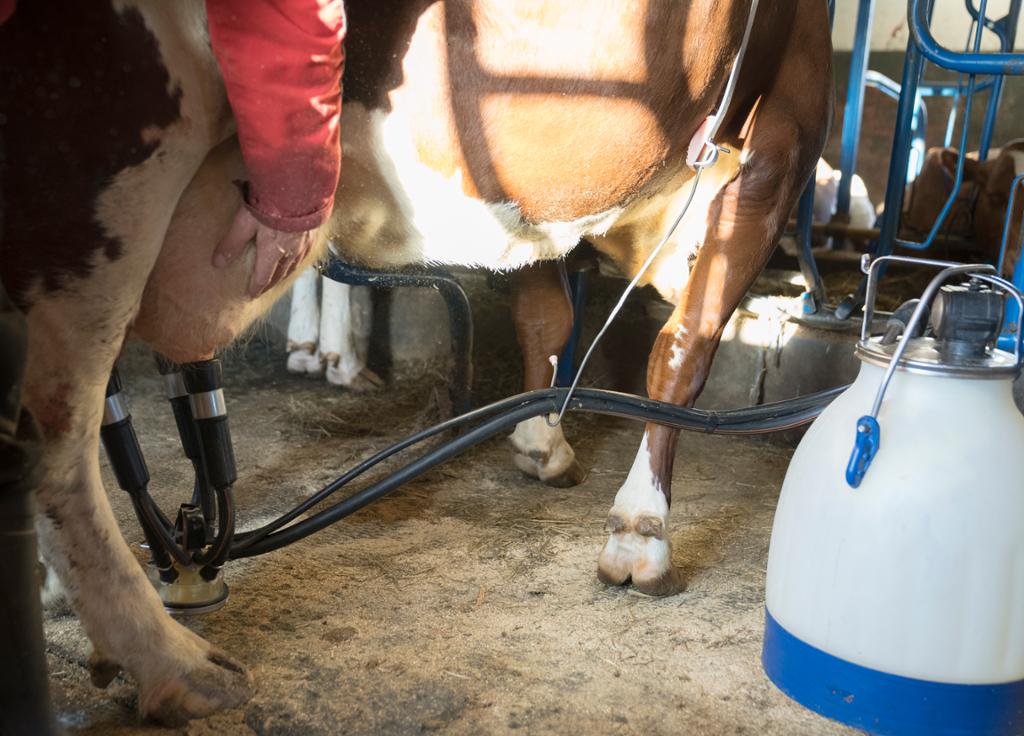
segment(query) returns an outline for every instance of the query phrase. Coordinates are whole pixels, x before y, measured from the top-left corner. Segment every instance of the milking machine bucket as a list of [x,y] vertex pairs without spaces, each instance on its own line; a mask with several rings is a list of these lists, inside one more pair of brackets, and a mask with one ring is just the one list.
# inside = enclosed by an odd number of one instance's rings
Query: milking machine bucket
[[[870,732],[884,734],[1016,734],[1024,731],[1024,418],[1014,405],[1011,388],[1021,366],[1019,330],[1011,352],[996,347],[1007,299],[1021,303],[1021,294],[990,267],[888,257],[876,259],[868,269],[868,300],[856,353],[862,364],[856,381],[821,414],[800,443],[786,475],[773,526],[766,581],[766,622],[762,661],[767,675],[783,692],[815,712]],[[906,321],[892,320],[885,336],[869,336],[879,263],[900,260],[942,268]]]

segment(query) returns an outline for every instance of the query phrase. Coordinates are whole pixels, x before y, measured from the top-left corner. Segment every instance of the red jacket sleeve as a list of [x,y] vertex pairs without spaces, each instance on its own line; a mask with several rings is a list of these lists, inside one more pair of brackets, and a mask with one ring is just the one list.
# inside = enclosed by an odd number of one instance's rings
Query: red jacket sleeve
[[247,205],[259,221],[277,230],[298,231],[316,228],[328,218],[340,173],[341,157],[339,126],[341,107],[340,89],[344,58],[343,45],[346,28],[343,0],[206,0],[211,45],[219,64],[236,121],[241,148],[250,179],[246,194]]

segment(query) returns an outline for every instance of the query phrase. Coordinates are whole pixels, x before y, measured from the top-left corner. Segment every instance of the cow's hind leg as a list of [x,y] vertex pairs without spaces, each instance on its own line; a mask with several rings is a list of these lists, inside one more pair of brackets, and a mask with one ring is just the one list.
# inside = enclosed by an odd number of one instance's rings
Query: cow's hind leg
[[372,306],[367,288],[341,283],[325,277],[322,281],[323,299],[320,348],[326,365],[326,378],[328,382],[359,392],[372,390],[383,385],[383,381],[372,371],[366,367],[369,327],[372,316]]
[[[242,666],[168,616],[157,593],[121,536],[102,484],[99,465],[99,437],[106,381],[133,319],[139,324],[139,307],[150,272],[156,282],[168,281],[167,290],[202,314],[205,305],[215,312],[220,304],[207,298],[211,292],[234,294],[237,301],[260,307],[243,296],[251,259],[240,259],[230,268],[211,275],[210,259],[214,245],[225,231],[238,200],[224,195],[232,191],[230,172],[212,155],[179,199],[190,174],[144,169],[124,175],[125,180],[104,196],[146,214],[112,225],[124,246],[119,258],[98,260],[86,278],[72,280],[61,290],[47,293],[34,300],[28,313],[30,348],[25,401],[44,431],[43,475],[37,493],[40,535],[47,562],[55,569],[95,649],[94,665],[98,684],[105,684],[119,667],[128,671],[140,685],[139,711],[171,724],[240,704],[250,695],[250,678]],[[182,359],[171,348],[187,348],[180,335],[207,341],[220,336],[220,325],[185,324],[179,313],[167,309],[160,320],[152,308],[173,305],[168,302],[150,302],[149,327],[167,339],[153,344],[174,360],[210,357],[185,353]],[[161,203],[193,203],[205,193],[211,196],[172,220],[189,222],[191,242],[204,253],[183,266],[192,272],[181,282],[168,278],[176,272],[167,268],[167,239],[172,231],[171,205],[163,209]],[[196,190],[203,181],[220,181],[218,192]],[[146,192],[137,202],[128,193]],[[268,299],[279,294],[284,285],[274,289]]]
[[[728,319],[766,263],[790,212],[818,157],[827,127],[828,115],[827,101],[808,105],[809,97],[795,101],[778,92],[779,88],[797,90],[829,89],[825,79],[797,80],[781,75],[773,94],[764,97],[754,115],[737,176],[721,190],[710,209],[705,239],[677,308],[659,334],[649,359],[647,382],[650,397],[684,406],[692,405],[703,386]],[[678,431],[649,423],[628,478],[617,494],[606,525],[610,536],[599,558],[599,579],[612,585],[631,581],[638,590],[655,595],[673,594],[685,585],[678,570],[673,565],[668,526],[672,473]],[[827,67],[827,63],[808,66],[809,75]]]
[[[560,355],[570,336],[573,319],[572,303],[569,295],[563,262],[545,262],[521,269],[510,275],[512,309],[518,340],[523,356],[525,391],[546,388],[551,384],[553,368],[549,360],[552,355]],[[536,417],[520,423],[510,437],[515,465],[522,471],[553,486],[571,486],[580,483],[586,475],[565,438],[561,426],[549,427],[544,417]]]
[[322,360],[318,348],[320,315],[318,290],[319,274],[314,267],[308,267],[298,276],[291,291],[290,316],[287,332],[287,349],[289,353],[287,360],[287,369],[293,373],[319,375],[323,370]]
[[[30,313],[30,357],[26,401],[39,421],[45,437],[41,482],[37,492],[40,534],[48,563],[55,569],[95,649],[93,660],[99,684],[106,684],[117,667],[124,667],[140,684],[140,712],[166,722],[177,722],[239,704],[249,697],[249,678],[241,665],[170,618],[163,609],[162,602],[122,538],[101,481],[99,463],[99,434],[106,382],[145,280],[134,275],[128,259],[101,267],[79,288],[48,297],[34,304]],[[75,373],[69,375],[67,356],[75,356]]]

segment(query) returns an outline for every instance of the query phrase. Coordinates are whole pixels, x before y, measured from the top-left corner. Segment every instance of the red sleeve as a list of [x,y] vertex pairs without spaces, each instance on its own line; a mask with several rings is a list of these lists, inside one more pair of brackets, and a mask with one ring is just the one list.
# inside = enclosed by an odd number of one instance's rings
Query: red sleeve
[[16,0],[0,0],[0,25],[7,21],[13,14],[16,6]]
[[300,231],[315,228],[328,218],[340,173],[341,157],[339,130],[341,103],[340,87],[344,59],[343,44],[346,28],[343,0],[206,0],[211,44],[220,67],[237,124],[239,140],[250,179],[246,197],[248,207],[259,221],[281,231]]

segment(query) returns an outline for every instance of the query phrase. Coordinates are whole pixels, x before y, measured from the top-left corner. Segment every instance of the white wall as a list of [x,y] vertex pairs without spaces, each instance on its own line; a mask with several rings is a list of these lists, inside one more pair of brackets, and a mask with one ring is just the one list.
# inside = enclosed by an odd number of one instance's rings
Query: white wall
[[[871,40],[871,49],[879,51],[904,51],[908,40],[907,3],[902,0],[876,0]],[[970,18],[964,5],[964,0],[936,0],[932,26],[933,33],[940,42],[952,49],[963,50],[970,25]],[[834,47],[838,52],[851,50],[859,0],[836,0],[836,12],[833,36]],[[1004,16],[1010,0],[989,0],[987,15],[992,19]],[[993,50],[997,48],[990,33],[986,33],[982,49]],[[1018,30],[1018,50],[1024,39]],[[980,4],[980,0],[975,0],[975,5]]]

